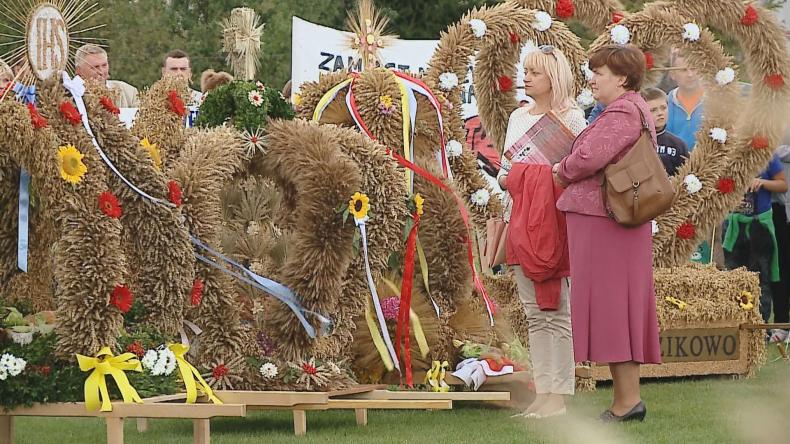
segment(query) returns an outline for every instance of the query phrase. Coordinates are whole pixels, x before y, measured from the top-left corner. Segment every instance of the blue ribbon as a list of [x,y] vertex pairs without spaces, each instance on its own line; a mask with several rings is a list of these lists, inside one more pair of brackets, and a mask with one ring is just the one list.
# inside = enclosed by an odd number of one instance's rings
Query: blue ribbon
[[294,313],[311,339],[316,337],[316,332],[314,328],[307,320],[305,314],[312,314],[320,321],[320,333],[323,337],[331,332],[333,325],[332,321],[320,314],[303,308],[295,294],[287,287],[273,280],[260,276],[228,257],[213,249],[194,236],[190,236],[192,243],[196,246],[207,251],[223,262],[238,269],[241,273],[230,270],[215,261],[195,252],[197,259],[259,290],[271,295],[288,306]]
[[36,89],[35,85],[27,86],[21,83],[17,82],[14,87],[13,90],[16,95],[17,100],[25,104],[35,104],[36,100]]
[[30,193],[30,185],[31,177],[23,168],[20,172],[19,187],[18,212],[18,234],[17,257],[17,262],[18,268],[24,272],[28,272],[28,251],[29,229],[29,215]]

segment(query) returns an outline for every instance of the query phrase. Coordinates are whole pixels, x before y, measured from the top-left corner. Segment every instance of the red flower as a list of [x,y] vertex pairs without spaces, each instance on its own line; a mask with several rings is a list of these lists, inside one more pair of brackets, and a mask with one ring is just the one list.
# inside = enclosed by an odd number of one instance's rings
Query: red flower
[[186,115],[186,108],[184,103],[178,95],[177,91],[171,89],[168,93],[168,98],[170,110],[178,115],[182,117]]
[[498,79],[498,86],[500,91],[508,91],[512,88],[513,84],[513,80],[508,76],[500,76]]
[[173,180],[168,182],[168,190],[169,200],[179,208],[182,204],[182,192],[177,182]]
[[103,96],[100,98],[100,102],[104,109],[109,112],[115,115],[119,115],[120,111],[118,107],[113,103],[112,99],[106,96]]
[[130,290],[124,285],[116,286],[111,295],[110,304],[115,306],[123,313],[128,312],[131,308],[133,301],[133,296]]
[[756,9],[750,4],[746,8],[744,14],[741,19],[741,23],[746,26],[750,26],[754,24],[758,21],[758,17]]
[[735,182],[732,178],[726,177],[722,177],[724,178],[720,178],[717,184],[717,190],[724,194],[728,194],[734,191],[735,187]]
[[652,53],[645,51],[644,54],[645,61],[647,70],[651,70],[654,66],[654,58],[652,54]]
[[509,35],[511,43],[517,44],[516,43],[520,42],[520,37],[517,33],[511,32],[510,31]]
[[139,341],[135,341],[127,347],[126,352],[132,353],[138,357],[138,358],[142,358],[145,354],[146,352]]
[[677,232],[677,236],[682,239],[687,240],[692,239],[695,235],[695,228],[693,224],[687,222],[678,227]]
[[619,11],[615,11],[612,15],[612,23],[618,23],[624,19],[624,13]]
[[109,191],[104,191],[99,197],[99,207],[102,212],[107,216],[116,219],[122,216],[122,209],[116,196]]
[[66,120],[75,126],[81,123],[81,117],[79,112],[73,104],[69,101],[64,101],[59,105],[59,110]]
[[557,4],[555,9],[557,17],[566,19],[572,17],[575,12],[575,7],[572,0],[558,0]]
[[763,149],[768,148],[769,144],[769,141],[767,137],[761,136],[754,136],[751,142],[751,146],[755,149]]
[[305,374],[313,375],[317,374],[317,370],[315,366],[308,364],[310,363],[303,363],[302,367]]
[[219,379],[225,376],[230,372],[224,364],[218,364],[212,371],[212,375],[214,379]]
[[773,74],[766,76],[764,81],[770,88],[775,89],[779,89],[785,85],[785,81],[783,75],[776,73],[778,74]]
[[193,286],[191,292],[191,305],[196,306],[200,304],[202,299],[202,295],[204,287],[204,283],[199,277],[194,280]]
[[32,124],[35,129],[39,129],[44,128],[48,126],[48,122],[38,111],[34,104],[28,103],[27,105],[31,119]]

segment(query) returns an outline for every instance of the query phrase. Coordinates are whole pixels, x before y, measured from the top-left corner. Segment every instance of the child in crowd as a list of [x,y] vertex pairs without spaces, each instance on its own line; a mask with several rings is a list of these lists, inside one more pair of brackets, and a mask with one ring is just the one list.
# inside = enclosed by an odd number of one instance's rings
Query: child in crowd
[[12,70],[6,63],[0,60],[0,94],[4,93],[7,88],[11,88],[14,79],[14,75]]
[[668,117],[666,128],[683,140],[690,153],[694,148],[696,143],[695,136],[702,123],[704,90],[700,76],[697,71],[687,65],[684,58],[675,52],[672,56],[672,65],[673,69],[670,74],[671,78],[677,83],[678,87],[669,92]]
[[666,129],[668,106],[667,96],[665,92],[657,88],[652,87],[642,90],[641,94],[647,103],[649,107],[654,120],[657,137],[657,151],[668,175],[673,176],[688,157],[689,153],[686,144],[679,138]]

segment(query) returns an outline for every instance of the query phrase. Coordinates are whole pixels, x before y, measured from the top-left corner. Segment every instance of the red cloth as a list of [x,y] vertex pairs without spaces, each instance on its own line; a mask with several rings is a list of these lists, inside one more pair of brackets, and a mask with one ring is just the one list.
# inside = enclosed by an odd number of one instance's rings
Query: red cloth
[[559,306],[562,278],[570,276],[570,266],[565,215],[556,208],[556,203],[563,191],[553,180],[551,166],[543,165],[515,163],[508,175],[506,186],[513,202],[507,236],[506,249],[508,264],[520,266],[525,276],[534,282],[537,304],[541,310],[557,310]]

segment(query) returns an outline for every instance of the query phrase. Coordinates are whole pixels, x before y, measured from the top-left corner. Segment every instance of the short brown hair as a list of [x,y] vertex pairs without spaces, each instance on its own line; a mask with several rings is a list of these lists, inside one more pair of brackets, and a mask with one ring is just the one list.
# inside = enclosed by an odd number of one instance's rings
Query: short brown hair
[[654,87],[650,87],[643,89],[640,93],[645,101],[649,101],[658,99],[662,99],[666,100],[667,94],[662,90],[658,88]]
[[164,56],[163,61],[163,66],[167,65],[166,64],[167,59],[171,58],[178,59],[186,58],[189,59],[189,55],[184,51],[180,49],[175,49],[170,51]]
[[596,50],[590,55],[589,62],[590,69],[594,69],[606,66],[611,70],[613,74],[626,77],[624,88],[634,91],[639,91],[643,82],[645,76],[646,64],[644,56],[641,50],[633,44],[624,45],[614,44],[609,44]]

